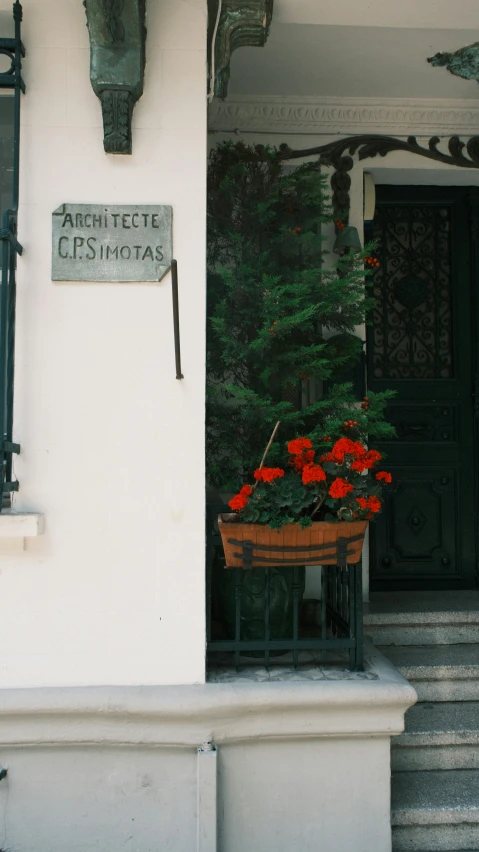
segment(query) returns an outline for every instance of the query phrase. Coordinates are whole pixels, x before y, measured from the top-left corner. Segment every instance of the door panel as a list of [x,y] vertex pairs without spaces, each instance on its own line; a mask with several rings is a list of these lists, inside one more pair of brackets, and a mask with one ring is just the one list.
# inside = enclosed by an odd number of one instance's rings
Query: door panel
[[391,388],[397,393],[388,410],[388,417],[397,430],[397,440],[380,444],[394,478],[392,488],[386,493],[384,510],[371,534],[371,584],[373,588],[472,588],[475,584],[476,552],[474,516],[476,506],[473,397],[475,306],[470,230],[470,189],[414,187],[379,187],[377,208],[373,229],[380,266],[373,278],[375,305],[367,335],[368,388],[375,391]]
[[392,569],[397,575],[400,571],[404,579],[425,580],[432,578],[450,579],[454,584],[458,579],[458,567],[455,557],[456,545],[454,532],[456,517],[458,470],[451,467],[437,466],[418,467],[402,466],[390,464],[389,468],[393,474],[395,485],[385,506],[386,521],[376,527],[376,545],[381,561],[380,570],[387,576]]

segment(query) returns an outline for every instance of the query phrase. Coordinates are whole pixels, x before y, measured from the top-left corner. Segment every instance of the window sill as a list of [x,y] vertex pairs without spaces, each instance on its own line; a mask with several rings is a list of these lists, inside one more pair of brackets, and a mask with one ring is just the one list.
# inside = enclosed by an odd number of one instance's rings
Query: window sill
[[17,512],[10,510],[4,510],[0,515],[0,554],[5,554],[24,551],[25,538],[36,537],[44,533],[44,515],[39,513]]

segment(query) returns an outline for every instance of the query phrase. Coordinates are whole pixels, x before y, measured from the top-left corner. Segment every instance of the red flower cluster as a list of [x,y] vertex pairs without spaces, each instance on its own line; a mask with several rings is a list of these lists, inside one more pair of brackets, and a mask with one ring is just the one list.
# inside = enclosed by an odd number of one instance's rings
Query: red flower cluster
[[235,511],[240,511],[245,508],[248,502],[248,497],[253,494],[253,489],[250,485],[246,484],[241,488],[240,492],[231,499],[228,504],[231,509]]
[[[345,437],[338,440],[334,445],[331,452],[327,453],[321,457],[321,461],[326,462],[333,462],[339,465],[344,464],[346,457],[351,457],[350,466],[351,470],[362,473],[373,468],[375,464],[383,458],[377,450],[368,450],[359,442]],[[383,471],[375,476],[379,481],[383,481],[388,483],[392,481],[391,474]]]
[[348,493],[354,490],[354,486],[346,480],[342,478],[336,478],[331,485],[329,491],[330,496],[334,498],[341,498],[345,497]]
[[310,465],[313,463],[315,455],[310,439],[306,438],[297,438],[290,441],[287,446],[288,452],[292,457],[289,463],[298,473],[302,472],[306,465]]
[[332,451],[321,457],[321,461],[331,461],[337,464],[342,464],[346,455],[350,455],[356,458],[360,457],[366,450],[360,442],[353,441],[350,439],[345,437],[340,439],[333,445]]
[[312,464],[308,464],[303,467],[302,474],[302,481],[304,485],[313,482],[326,481],[326,474],[323,468],[319,465]]
[[[368,512],[363,516],[369,519],[381,510],[381,501],[375,495],[356,497],[355,485],[346,478],[332,474],[331,479],[321,464],[315,463],[315,451],[309,438],[300,437],[292,440],[286,445],[290,455],[289,464],[300,477],[303,485],[325,482],[323,500],[326,490],[330,497],[341,500],[351,494],[350,501],[356,500],[357,505],[364,512]],[[331,451],[321,456],[321,462],[332,462],[339,466],[343,465],[348,469],[362,473],[371,469],[382,459],[381,454],[375,450],[369,450],[359,441],[355,441],[347,437],[342,437],[334,443]],[[255,470],[254,477],[257,482],[270,483],[285,476],[285,470],[278,467],[263,467]],[[241,488],[240,492],[230,500],[229,505],[232,510],[241,512],[248,505],[248,501],[255,489],[247,484]],[[375,474],[376,480],[382,484],[390,483],[393,479],[389,472],[381,470]],[[349,501],[347,507],[353,518],[358,516],[358,508],[355,513]],[[356,421],[346,421],[345,426],[352,427],[356,425]],[[276,492],[281,497],[281,491],[269,492],[274,501]],[[321,441],[331,441],[330,436],[325,436]],[[363,492],[363,483],[359,489]]]
[[312,444],[309,438],[297,438],[290,441],[287,446],[288,453],[296,455],[303,452],[303,451],[312,449]]
[[258,469],[254,471],[254,476],[256,480],[265,482],[269,483],[278,478],[284,477],[284,470],[280,468],[276,467],[276,468],[263,467]]
[[374,496],[370,496],[369,498],[360,497],[355,500],[359,504],[360,508],[364,510],[369,509],[372,513],[377,513],[380,511],[382,504],[378,498]]
[[239,494],[237,494],[230,500],[228,504],[230,508],[234,511],[240,511],[246,507],[248,500],[246,496]]
[[314,450],[307,450],[302,453],[295,455],[291,458],[289,463],[293,466],[298,473],[300,473],[306,465],[312,464],[314,460],[315,454]]
[[381,454],[375,450],[366,451],[351,463],[351,469],[359,472],[363,472],[366,470],[370,470],[376,463],[382,459]]

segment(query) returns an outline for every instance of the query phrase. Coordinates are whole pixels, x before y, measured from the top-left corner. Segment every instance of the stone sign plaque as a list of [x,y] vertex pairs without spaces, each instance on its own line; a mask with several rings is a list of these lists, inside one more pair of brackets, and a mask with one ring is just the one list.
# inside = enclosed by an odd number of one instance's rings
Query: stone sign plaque
[[52,247],[52,281],[120,282],[159,282],[171,266],[172,252],[172,207],[163,205],[109,205],[64,204],[53,212]]

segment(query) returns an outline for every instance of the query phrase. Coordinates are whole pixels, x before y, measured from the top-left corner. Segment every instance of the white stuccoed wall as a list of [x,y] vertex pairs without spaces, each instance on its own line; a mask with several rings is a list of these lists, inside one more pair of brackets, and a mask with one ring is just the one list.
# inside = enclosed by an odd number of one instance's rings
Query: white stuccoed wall
[[[0,800],[6,808],[6,819],[1,818],[2,836],[15,852],[29,852],[42,847],[50,852],[104,852],[125,849],[129,852],[204,852],[196,843],[197,750],[193,748],[138,747],[101,749],[90,745],[80,749],[71,746],[26,748],[19,750],[0,748],[0,759],[15,770],[0,791]],[[298,741],[240,743],[218,749],[218,846],[205,847],[205,852],[312,852],[330,852],[390,852],[389,795],[389,737],[362,739],[302,739]]]
[[[390,803],[390,736],[403,730],[403,713],[416,699],[415,691],[381,655],[367,647],[367,673],[340,678],[338,672],[311,680],[297,673],[287,681],[261,682],[239,676],[231,682],[155,687],[93,687],[81,689],[0,690],[0,765],[9,771],[0,784],[0,835],[2,848],[28,852],[38,849],[54,852],[118,852],[272,852],[391,852]],[[207,742],[216,746],[216,755],[201,748]]]
[[[19,236],[26,253],[19,263],[15,435],[23,450],[14,467],[22,483],[15,508],[46,513],[46,534],[27,540],[26,552],[0,556],[2,631],[0,658],[0,765],[9,771],[0,785],[0,846],[22,852],[41,850],[164,852],[318,852],[390,852],[389,795],[389,737],[402,731],[404,711],[417,699],[413,689],[384,660],[368,650],[367,673],[342,677],[338,673],[267,683],[243,680],[204,684],[204,388],[206,124],[205,83],[206,0],[148,0],[146,91],[134,114],[133,157],[114,157],[103,154],[100,106],[89,84],[89,45],[81,0],[29,0],[25,5],[26,80],[29,92],[24,100]],[[62,203],[172,204],[174,213],[174,252],[179,264],[184,383],[175,380],[170,278],[159,284],[53,284],[50,279],[51,213]],[[217,746],[216,764],[197,752],[209,740]],[[10,11],[10,0],[0,0],[0,13]]]
[[[30,0],[24,4],[23,38],[28,52],[23,71],[28,91],[22,105],[21,185],[19,237],[26,251],[18,266],[15,438],[23,448],[14,468],[22,484],[14,508],[45,512],[46,534],[27,541],[25,553],[0,557],[0,598],[3,602],[0,687],[113,684],[170,684],[204,681],[204,408],[206,111],[206,0],[148,0],[147,62],[144,97],[134,110],[133,156],[108,156],[103,153],[101,109],[89,81],[89,42],[82,0]],[[157,284],[53,284],[51,278],[51,212],[62,203],[172,204],[174,219],[174,254],[179,264],[183,383],[175,379],[170,277]],[[11,0],[0,0],[0,11],[11,14]]]

